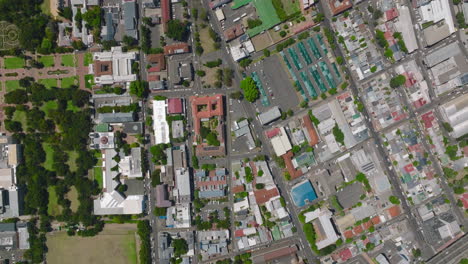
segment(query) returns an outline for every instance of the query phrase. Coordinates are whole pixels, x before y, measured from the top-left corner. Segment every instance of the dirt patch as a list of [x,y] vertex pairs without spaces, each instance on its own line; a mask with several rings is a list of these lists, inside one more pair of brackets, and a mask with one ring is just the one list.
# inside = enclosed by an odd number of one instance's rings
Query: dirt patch
[[203,65],[201,70],[205,71],[206,75],[200,79],[203,85],[209,85],[213,86],[211,87],[212,89],[215,81],[216,83],[216,73],[217,69],[220,69],[217,67],[213,68],[209,68],[204,66]]
[[214,44],[214,42],[210,36],[208,27],[204,27],[206,28],[200,29],[199,34],[200,32],[200,40],[202,44],[202,46],[204,50],[204,54],[207,54],[211,52],[215,51]]
[[254,46],[256,51],[260,51],[274,44],[270,35],[269,31],[264,32],[266,33],[256,35],[256,36],[252,38],[252,42]]

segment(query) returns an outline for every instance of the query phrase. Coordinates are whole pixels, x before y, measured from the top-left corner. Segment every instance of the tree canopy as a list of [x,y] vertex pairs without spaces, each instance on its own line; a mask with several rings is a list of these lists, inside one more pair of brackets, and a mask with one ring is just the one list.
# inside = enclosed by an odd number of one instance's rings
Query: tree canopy
[[240,82],[240,87],[244,92],[244,98],[249,102],[255,102],[259,97],[259,91],[257,86],[254,80],[250,77],[246,77],[245,79]]
[[396,88],[406,83],[406,78],[405,76],[400,74],[394,77],[390,80],[390,87],[395,88]]
[[188,34],[188,27],[187,22],[183,22],[177,19],[173,19],[168,21],[167,24],[168,29],[166,34],[168,38],[173,38],[171,39],[182,41],[186,39]]

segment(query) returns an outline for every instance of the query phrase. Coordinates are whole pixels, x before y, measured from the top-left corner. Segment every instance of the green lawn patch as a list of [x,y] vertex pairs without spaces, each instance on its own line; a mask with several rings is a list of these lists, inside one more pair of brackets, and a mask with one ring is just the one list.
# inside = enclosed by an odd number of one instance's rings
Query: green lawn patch
[[98,182],[100,188],[103,188],[103,168],[101,167],[94,167],[93,170],[94,179]]
[[27,128],[27,123],[26,112],[24,111],[15,111],[13,115],[12,121],[20,122],[22,124],[22,128],[24,132]]
[[71,202],[70,209],[74,212],[76,212],[78,208],[79,204],[78,195],[78,193],[75,187],[73,186],[72,186],[66,196]]
[[40,8],[42,12],[43,13],[47,15],[50,15],[51,14],[50,9],[50,0],[44,0],[40,6]]
[[73,54],[65,54],[67,55],[62,55],[61,59],[62,61],[62,65],[68,67],[75,67],[74,56]]
[[53,87],[57,87],[57,79],[40,79],[39,82],[40,83],[44,85],[45,87],[49,89]]
[[300,6],[299,1],[293,1],[285,0],[281,0],[283,6],[285,11],[288,16],[300,11]]
[[249,3],[253,1],[251,0],[234,0],[234,3],[231,8],[233,9],[237,9],[243,6],[248,4]]
[[46,154],[46,159],[44,163],[43,164],[44,168],[50,171],[54,171],[53,166],[54,161],[53,158],[54,151],[52,147],[49,143],[43,143],[42,146]]
[[71,100],[67,102],[67,110],[74,111],[72,112],[76,112],[80,111],[80,108],[74,105]]
[[50,117],[49,116],[49,111],[57,109],[58,105],[57,101],[47,101],[49,102],[44,102],[40,109],[45,112],[46,116]]
[[67,153],[69,157],[67,163],[69,166],[71,171],[73,172],[77,170],[77,166],[76,161],[79,156],[78,152],[76,151],[67,151]]
[[48,187],[49,199],[48,204],[48,208],[47,210],[49,215],[53,216],[57,216],[61,214],[61,207],[58,203],[58,198],[55,190],[55,186],[50,186]]
[[39,58],[39,62],[43,63],[45,67],[53,67],[54,65],[54,56],[43,56]]
[[91,89],[94,84],[94,76],[92,74],[88,74],[84,76],[85,78],[85,87]]
[[7,80],[5,83],[6,88],[6,92],[10,92],[17,89],[21,89],[21,86],[19,84],[19,80]]
[[75,76],[71,77],[66,77],[61,79],[61,88],[68,88],[72,86],[72,85],[76,85],[78,84],[77,81],[77,77]]
[[4,59],[4,67],[7,69],[19,69],[24,67],[25,65],[25,61],[23,58],[15,57],[8,57]]
[[85,53],[84,58],[84,66],[88,66],[93,63],[92,54],[90,53]]
[[253,0],[253,3],[256,9],[257,14],[262,22],[262,24],[258,26],[248,30],[247,32],[250,37],[252,37],[260,33],[265,30],[267,30],[276,25],[280,23],[281,21],[276,12],[276,10],[273,5],[271,1],[257,0]]

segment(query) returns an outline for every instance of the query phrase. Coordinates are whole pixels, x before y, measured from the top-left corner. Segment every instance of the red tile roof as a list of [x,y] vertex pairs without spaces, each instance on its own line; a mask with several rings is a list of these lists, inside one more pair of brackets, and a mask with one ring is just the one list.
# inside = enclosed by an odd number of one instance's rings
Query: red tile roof
[[387,21],[391,20],[399,16],[397,9],[395,8],[391,8],[393,9],[388,10],[385,12],[386,18]]
[[397,205],[394,206],[388,209],[388,212],[391,218],[393,218],[399,216],[401,213],[400,207]]
[[345,238],[350,238],[354,237],[354,234],[352,230],[346,230],[343,235],[344,235]]
[[182,43],[175,43],[164,47],[164,54],[166,55],[179,54],[184,53],[188,53],[189,51],[189,45],[186,43],[180,42]]
[[265,132],[265,133],[267,137],[268,138],[270,139],[274,137],[280,133],[281,132],[280,128],[276,128],[278,127],[274,128]]
[[342,261],[346,261],[351,258],[353,257],[353,255],[350,249],[348,248],[345,249],[339,252],[339,254]]
[[254,193],[254,195],[256,199],[257,204],[262,205],[269,201],[270,199],[279,195],[279,192],[277,188],[276,187],[274,188],[266,190],[268,189],[255,190]]
[[421,114],[421,119],[423,120],[425,128],[427,129],[432,127],[433,126],[432,121],[435,120],[435,117],[432,111],[426,113],[422,115]]
[[468,193],[464,193],[466,194],[463,194],[461,198],[463,205],[464,209],[468,209]]
[[161,0],[162,21],[164,32],[167,32],[167,23],[170,19],[170,11],[171,13],[170,1],[168,0]]
[[292,246],[290,247],[286,247],[278,249],[272,252],[267,253],[264,255],[263,256],[265,262],[269,262],[276,259],[287,256],[295,254],[297,252],[297,248],[296,246]]
[[243,24],[239,23],[227,29],[224,32],[223,31],[226,42],[227,42],[240,36],[245,33],[242,25]]
[[157,72],[161,71],[166,70],[166,63],[164,54],[149,54],[151,55],[147,55],[147,62],[153,66],[148,70],[149,72],[153,71],[157,71]]
[[291,179],[294,179],[299,177],[303,174],[301,170],[296,170],[292,162],[292,157],[293,159],[294,155],[292,152],[293,151],[288,151],[286,154],[282,155],[282,157],[285,163],[286,168],[291,177]]
[[239,229],[241,230],[235,230],[234,236],[236,237],[240,237],[244,236],[244,234],[243,229]]
[[235,193],[243,192],[245,189],[244,185],[237,185],[238,186],[234,186],[232,189],[232,193],[237,194]]
[[373,226],[373,225],[371,221],[367,221],[369,222],[365,222],[363,225],[364,229],[368,230],[369,228]]
[[309,134],[310,140],[309,145],[312,146],[316,145],[318,143],[319,139],[316,131],[315,128],[314,128],[309,116],[308,115],[304,115],[302,119],[303,119],[303,124],[304,126],[307,130]]
[[[194,130],[197,135],[200,131],[200,120],[204,118],[208,118],[216,116],[224,116],[223,94],[219,94],[212,96],[198,97],[194,96],[190,97],[190,100],[194,122]],[[205,110],[199,110],[198,107],[201,106],[206,106]]]
[[169,99],[168,100],[168,113],[171,114],[179,114],[183,113],[183,106],[182,99],[180,98],[171,98]]
[[160,81],[160,75],[156,75],[152,74],[154,75],[148,75],[147,77],[147,81],[151,82],[152,81]]
[[353,228],[353,230],[354,234],[357,235],[363,232],[364,230],[362,226],[363,225],[360,225]]
[[335,15],[339,14],[352,7],[352,1],[350,0],[329,0],[329,4],[332,14]]
[[411,164],[407,164],[409,165],[404,166],[404,170],[408,173],[412,173],[410,172],[414,171],[414,166]]
[[372,218],[371,221],[374,225],[377,225],[381,223],[380,217],[378,216],[376,216]]

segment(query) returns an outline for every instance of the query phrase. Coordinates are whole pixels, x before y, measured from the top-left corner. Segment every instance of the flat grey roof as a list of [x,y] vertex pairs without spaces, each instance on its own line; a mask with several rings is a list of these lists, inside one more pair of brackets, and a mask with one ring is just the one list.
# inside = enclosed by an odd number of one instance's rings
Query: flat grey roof
[[430,54],[428,54],[424,60],[425,64],[430,68],[439,63],[446,60],[451,57],[455,56],[461,52],[458,42],[454,42],[452,43],[447,45],[443,47],[438,49]]

